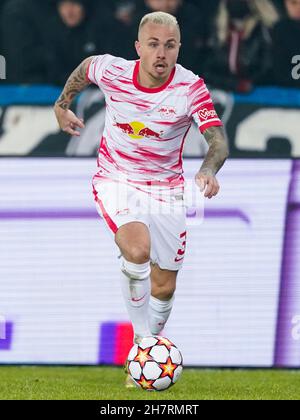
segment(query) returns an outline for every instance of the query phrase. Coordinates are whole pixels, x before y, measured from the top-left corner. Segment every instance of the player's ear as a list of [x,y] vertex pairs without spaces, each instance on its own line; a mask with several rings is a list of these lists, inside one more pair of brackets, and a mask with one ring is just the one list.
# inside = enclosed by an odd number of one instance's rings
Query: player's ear
[[140,58],[140,47],[141,49],[140,42],[139,41],[135,41],[135,47],[138,55]]

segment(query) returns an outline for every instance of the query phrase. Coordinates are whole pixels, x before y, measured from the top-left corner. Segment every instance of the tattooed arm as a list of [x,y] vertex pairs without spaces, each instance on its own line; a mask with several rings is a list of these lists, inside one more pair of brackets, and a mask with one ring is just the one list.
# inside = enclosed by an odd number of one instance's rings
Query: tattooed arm
[[80,134],[75,128],[84,128],[84,124],[82,120],[76,117],[76,116],[69,108],[72,102],[76,95],[83,91],[90,83],[86,78],[86,73],[89,65],[94,57],[89,57],[80,64],[69,77],[63,90],[60,96],[57,100],[54,107],[54,111],[58,122],[61,129],[65,132],[72,135],[79,136]]
[[220,187],[218,182],[215,176],[220,169],[223,165],[229,154],[226,138],[224,131],[222,127],[212,127],[205,130],[204,135],[206,140],[209,145],[209,150],[199,171],[195,177],[196,183],[200,188],[201,193],[206,187],[205,197],[211,198],[216,195],[219,191]]

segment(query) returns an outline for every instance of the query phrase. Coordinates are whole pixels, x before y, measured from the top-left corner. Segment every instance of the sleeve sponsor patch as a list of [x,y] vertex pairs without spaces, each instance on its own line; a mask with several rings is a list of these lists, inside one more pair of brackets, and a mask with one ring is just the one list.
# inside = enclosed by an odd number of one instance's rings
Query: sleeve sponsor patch
[[207,103],[204,105],[193,114],[193,117],[199,128],[202,133],[208,128],[212,126],[222,126],[222,123],[218,116],[216,111],[215,110],[213,103]]

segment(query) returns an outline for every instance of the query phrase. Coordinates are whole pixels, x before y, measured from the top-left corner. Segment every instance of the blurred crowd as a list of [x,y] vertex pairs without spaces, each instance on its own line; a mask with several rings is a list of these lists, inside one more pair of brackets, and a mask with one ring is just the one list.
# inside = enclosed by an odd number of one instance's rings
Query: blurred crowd
[[179,63],[203,77],[210,86],[230,91],[242,92],[250,92],[254,86],[265,85],[275,85],[287,87],[300,87],[300,81],[292,77],[292,57],[300,54],[300,0],[108,0],[0,0],[0,55],[5,56],[7,63],[7,83],[63,85],[71,72],[85,58],[92,55],[108,53],[130,59],[137,59],[134,45],[140,20],[145,13],[160,10],[176,15],[181,27],[182,41]]

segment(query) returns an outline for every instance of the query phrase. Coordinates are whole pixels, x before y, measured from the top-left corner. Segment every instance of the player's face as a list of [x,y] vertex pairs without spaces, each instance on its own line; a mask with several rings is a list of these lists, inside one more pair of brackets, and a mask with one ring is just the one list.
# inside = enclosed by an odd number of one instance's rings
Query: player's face
[[288,14],[291,19],[300,20],[300,0],[286,0],[285,3]]
[[151,82],[155,81],[161,83],[168,79],[177,61],[180,47],[180,33],[178,28],[174,25],[162,25],[149,22],[141,29],[139,36],[139,41],[136,41],[136,48],[138,55],[140,58],[140,70]]

